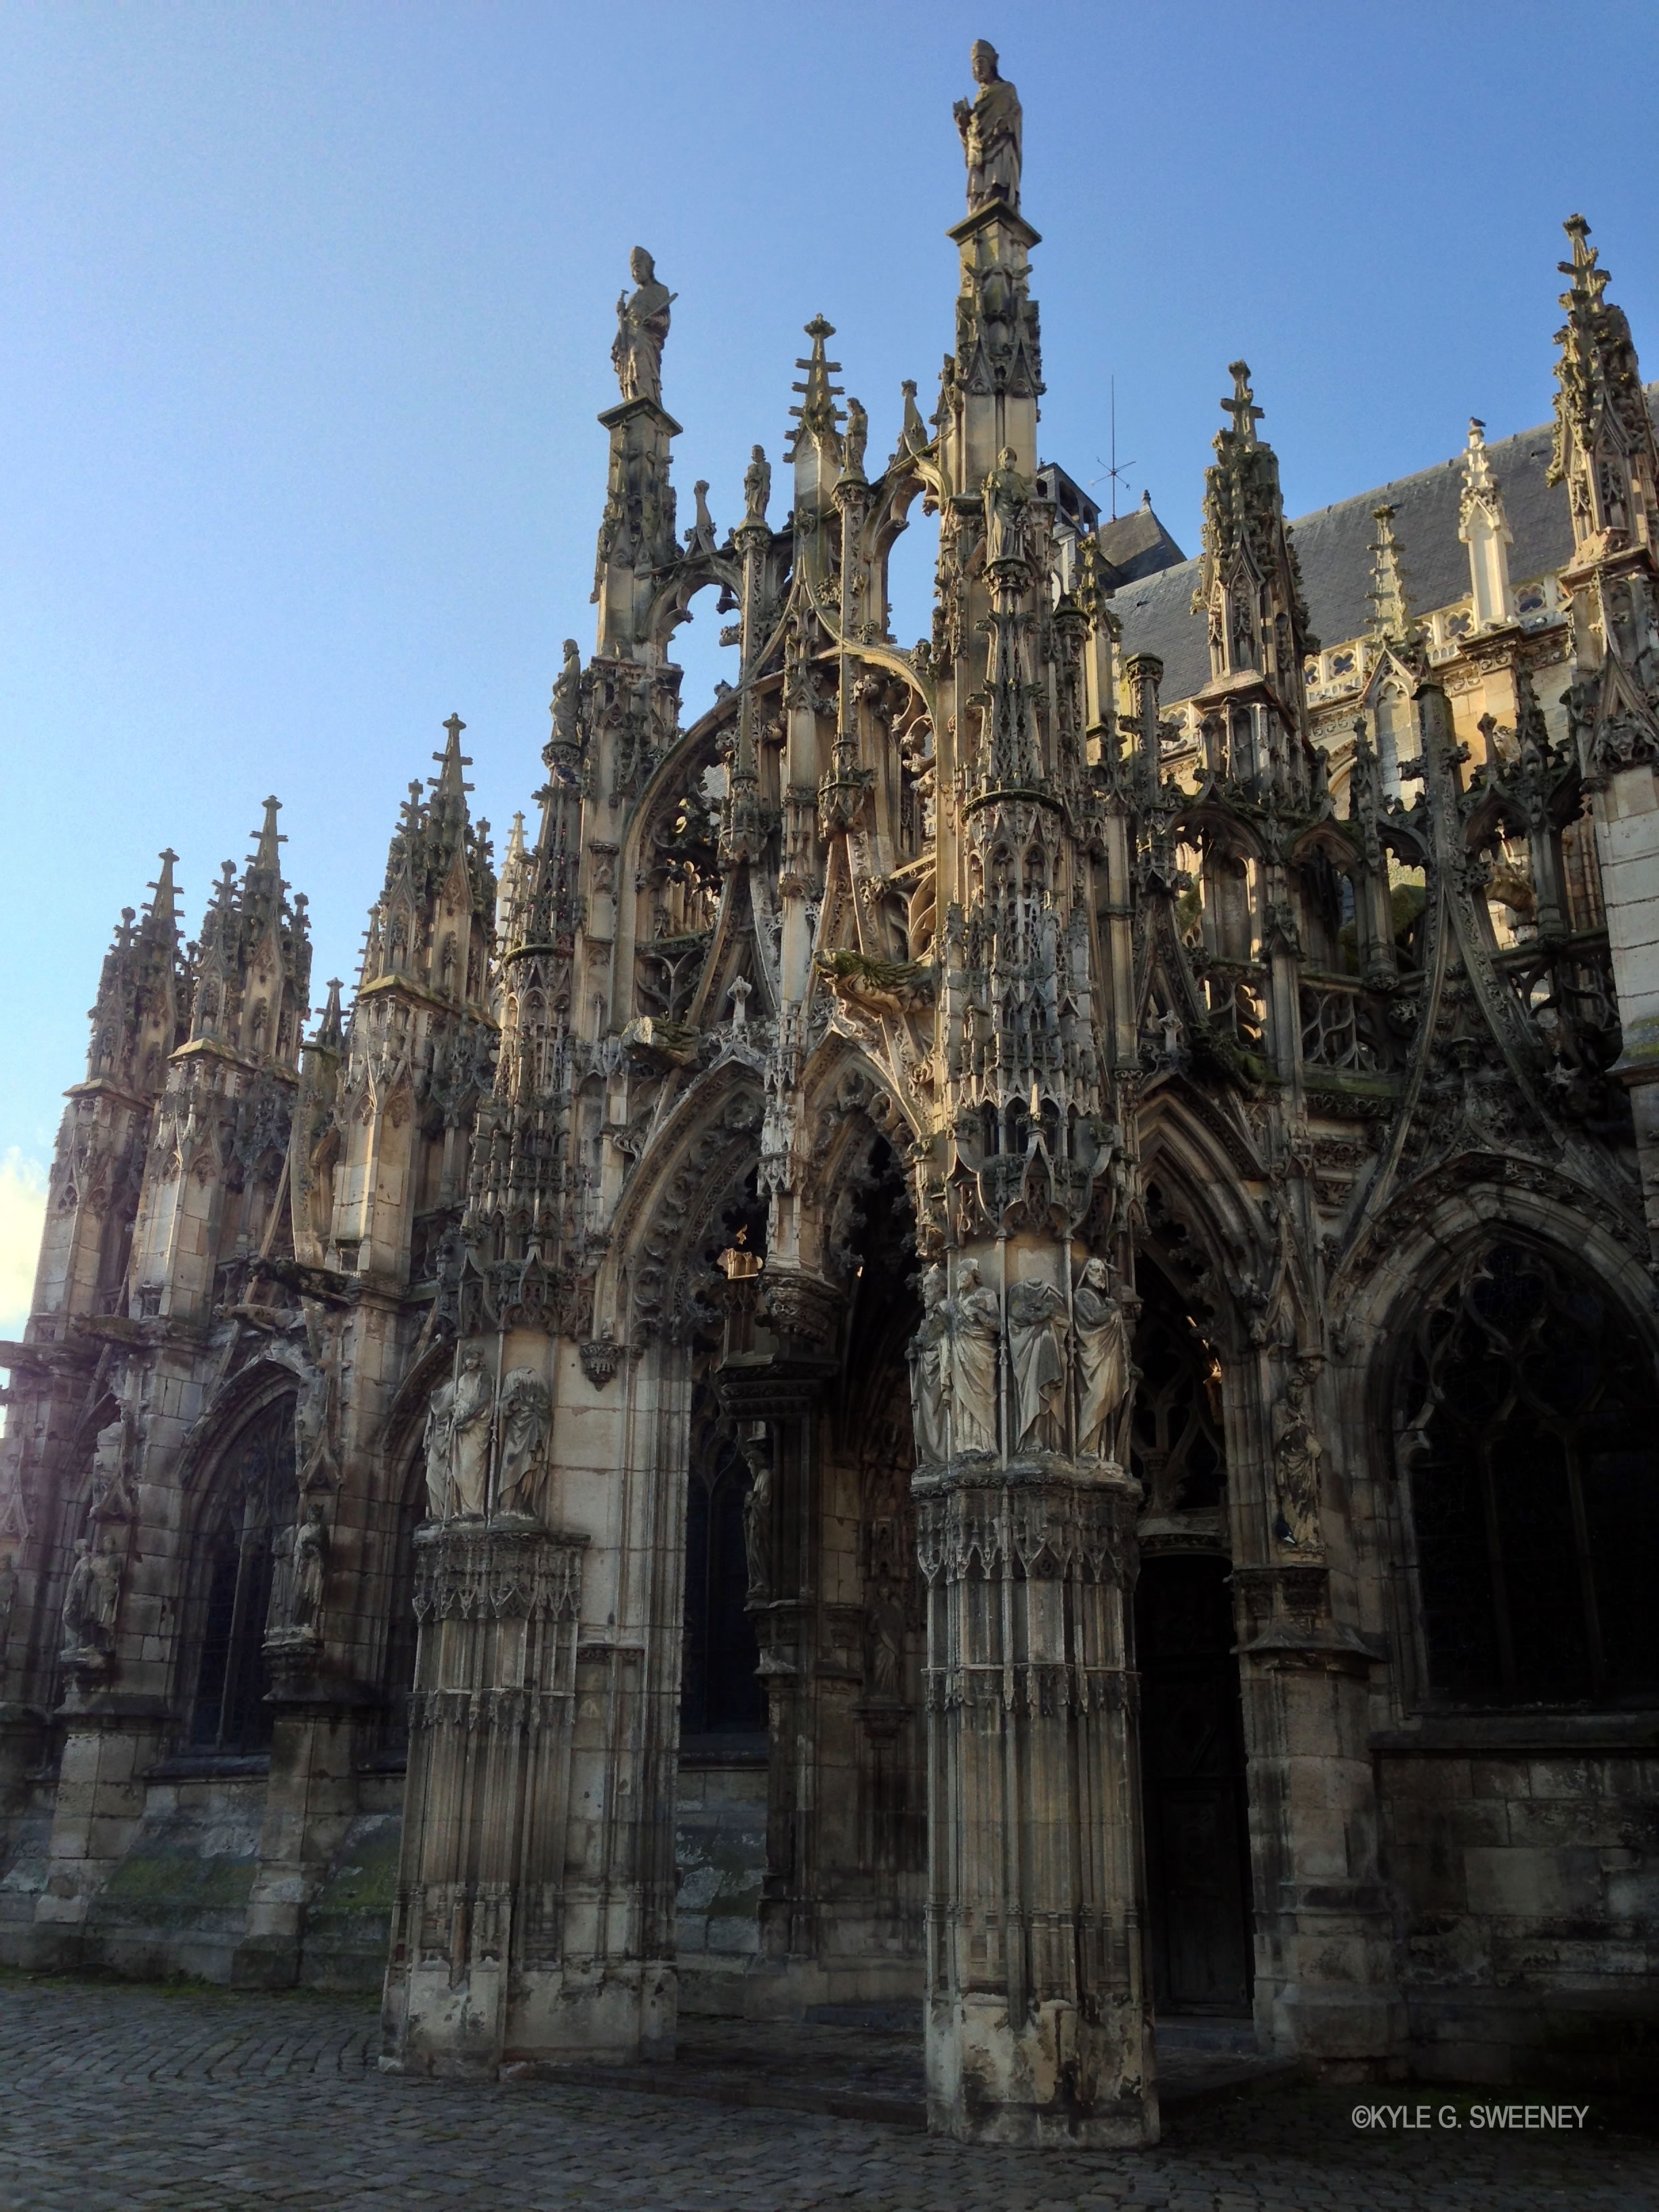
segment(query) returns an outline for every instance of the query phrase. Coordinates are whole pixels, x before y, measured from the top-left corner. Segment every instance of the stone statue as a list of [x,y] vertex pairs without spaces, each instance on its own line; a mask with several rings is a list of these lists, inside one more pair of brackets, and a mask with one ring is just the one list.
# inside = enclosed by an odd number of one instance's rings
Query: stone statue
[[843,439],[843,475],[856,479],[863,477],[869,429],[867,412],[859,400],[855,398],[848,399],[847,424]]
[[493,1391],[483,1347],[475,1344],[464,1354],[453,1408],[452,1459],[454,1510],[460,1516],[482,1517],[486,1509]]
[[674,295],[657,279],[652,256],[642,247],[634,248],[629,264],[636,288],[631,296],[622,295],[617,302],[619,329],[611,351],[624,400],[646,399],[661,404],[661,355],[670,325],[670,307]]
[[1274,1406],[1272,1420],[1280,1542],[1297,1550],[1318,1551],[1321,1547],[1319,1461],[1323,1448],[1312,1426],[1306,1397],[1316,1370],[1308,1361],[1298,1359],[1287,1376],[1282,1397]]
[[534,1515],[539,1480],[544,1470],[544,1452],[551,1420],[551,1399],[544,1383],[532,1369],[521,1368],[508,1371],[501,1382],[497,1473],[498,1511]]
[[459,1373],[433,1393],[424,1434],[428,1512],[434,1520],[445,1520],[458,1515],[483,1516],[485,1504],[493,1392],[482,1347],[473,1343],[462,1354]]
[[877,1699],[898,1701],[903,1695],[906,1621],[903,1608],[890,1589],[884,1585],[872,1600],[866,1616],[866,1676],[871,1695]]
[[1029,1279],[1011,1285],[1007,1295],[1009,1350],[1017,1408],[1015,1419],[1016,1450],[1064,1449],[1066,1311],[1065,1297],[1052,1284]]
[[959,1271],[957,1297],[947,1310],[950,1318],[950,1383],[954,1447],[957,1453],[997,1451],[998,1368],[1001,1334],[1000,1304],[995,1293],[982,1285],[978,1262],[969,1258]]
[[1030,560],[1029,509],[1034,487],[1018,468],[1014,449],[1004,448],[999,454],[996,466],[986,476],[983,487],[986,537],[986,558],[988,564],[1006,560]]
[[1111,1293],[1107,1263],[1097,1256],[1086,1262],[1073,1296],[1073,1346],[1078,1384],[1078,1455],[1112,1459],[1115,1418],[1129,1387],[1129,1339],[1122,1310]]
[[942,1463],[948,1456],[946,1413],[950,1376],[949,1318],[946,1309],[945,1271],[937,1265],[927,1269],[923,1284],[923,1317],[908,1348],[915,1448],[919,1463]]
[[743,1517],[750,1599],[769,1595],[772,1481],[772,1443],[765,1433],[744,1441],[741,1449],[750,1474],[750,1486],[744,1501]]
[[971,49],[971,70],[980,89],[972,101],[957,100],[953,112],[963,144],[968,170],[968,206],[969,214],[994,201],[1002,201],[1013,211],[1018,211],[1022,154],[1022,109],[1015,88],[999,76],[997,51],[987,41],[980,39]]
[[273,1541],[273,1571],[270,1600],[267,1615],[267,1637],[280,1638],[299,1636],[314,1638],[321,1607],[330,1534],[322,1502],[313,1499],[299,1521],[277,1531]]
[[580,748],[579,708],[581,671],[580,649],[574,639],[563,641],[562,668],[554,685],[551,705],[553,744],[574,750]]
[[303,1301],[309,1358],[302,1364],[295,1414],[295,1462],[300,1490],[326,1486],[332,1469],[329,1437],[329,1418],[339,1362],[338,1327],[316,1300]]
[[292,1601],[295,1528],[291,1522],[276,1528],[271,1537],[271,1579],[266,1612],[265,1633],[267,1638],[284,1633],[289,1626]]
[[94,1442],[92,1482],[92,1513],[100,1522],[131,1519],[134,1505],[128,1480],[128,1417],[122,1415],[97,1432]]
[[756,444],[752,448],[751,459],[744,478],[746,523],[765,526],[771,487],[771,470],[762,446]]
[[89,1651],[107,1655],[112,1650],[124,1562],[116,1538],[111,1534],[97,1549],[89,1537],[78,1538],[63,1606],[64,1650],[66,1654]]
[[289,1607],[289,1626],[301,1632],[314,1632],[320,1613],[330,1534],[321,1501],[312,1501],[294,1532],[292,1577]]
[[67,1581],[62,1608],[63,1649],[67,1654],[89,1647],[88,1626],[91,1620],[94,1577],[89,1540],[85,1537],[76,1540],[74,1561]]

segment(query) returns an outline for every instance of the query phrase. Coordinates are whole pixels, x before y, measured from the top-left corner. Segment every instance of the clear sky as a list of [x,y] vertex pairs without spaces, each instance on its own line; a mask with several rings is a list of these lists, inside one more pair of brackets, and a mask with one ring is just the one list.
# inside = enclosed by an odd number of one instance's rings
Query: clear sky
[[[1472,411],[1499,438],[1548,414],[1563,216],[1583,209],[1655,376],[1659,374],[1653,115],[1659,18],[1651,0],[1439,0],[1439,5],[1179,0],[1128,5],[630,0],[627,6],[337,0],[232,5],[0,4],[0,641],[4,1052],[0,1057],[0,1331],[20,1322],[62,1089],[83,1072],[87,1008],[118,909],[142,903],[161,846],[176,847],[192,933],[219,862],[245,854],[266,792],[282,796],[290,877],[312,899],[318,979],[351,975],[400,796],[460,712],[481,809],[501,831],[535,785],[561,639],[592,643],[591,574],[606,452],[594,415],[617,398],[607,356],[629,246],[645,243],[678,295],[665,368],[684,520],[700,475],[721,529],[735,520],[749,445],[781,453],[802,324],[825,313],[846,385],[870,410],[872,458],[891,450],[903,376],[919,380],[925,412],[951,327],[962,159],[951,118],[974,35],[992,37],[1025,108],[1025,183],[1048,376],[1042,450],[1086,483],[1104,470],[1112,376],[1129,505],[1145,490],[1189,552],[1228,361],[1249,358],[1293,514],[1432,463],[1457,448]],[[686,651],[688,703],[699,708],[721,662],[710,601]],[[904,573],[902,626],[927,624],[921,545]]]

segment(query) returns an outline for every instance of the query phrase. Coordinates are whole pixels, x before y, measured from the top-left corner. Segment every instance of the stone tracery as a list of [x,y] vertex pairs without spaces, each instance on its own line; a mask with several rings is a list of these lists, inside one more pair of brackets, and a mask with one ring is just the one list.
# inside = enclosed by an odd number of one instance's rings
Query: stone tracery
[[[700,483],[690,532],[678,526],[661,365],[672,296],[637,250],[618,315],[595,653],[566,641],[533,827],[517,817],[498,880],[484,825],[470,821],[459,718],[401,811],[355,1002],[338,997],[300,1054],[309,986],[304,904],[283,883],[274,800],[241,878],[228,870],[198,946],[180,953],[169,855],[143,922],[123,920],[54,1170],[51,1290],[29,1346],[46,1455],[0,1484],[0,1574],[25,1559],[51,1646],[81,1697],[143,1680],[84,1755],[254,1757],[266,1729],[348,1765],[355,1716],[413,1672],[413,1716],[387,2014],[395,2063],[490,2071],[509,2051],[664,2052],[672,2045],[675,1771],[683,1727],[765,1703],[761,1895],[740,1980],[774,2008],[925,1991],[935,2125],[999,2140],[1138,2142],[1156,2127],[1142,1977],[1131,1595],[1142,1549],[1231,1570],[1255,1822],[1261,2016],[1285,2048],[1360,2070],[1395,2063],[1406,2033],[1366,1736],[1377,1711],[1415,1729],[1408,1627],[1367,1548],[1395,1472],[1373,1466],[1371,1285],[1448,1206],[1532,1206],[1629,1256],[1659,1223],[1653,1153],[1656,989],[1642,946],[1607,930],[1647,899],[1658,852],[1655,444],[1606,276],[1574,224],[1556,461],[1575,546],[1573,684],[1546,710],[1504,564],[1514,534],[1484,444],[1471,434],[1459,524],[1476,564],[1456,676],[1502,711],[1473,718],[1411,603],[1393,503],[1371,509],[1372,623],[1346,728],[1316,721],[1310,690],[1340,672],[1310,629],[1309,588],[1242,362],[1206,485],[1205,542],[1191,577],[1201,659],[1174,719],[1115,590],[1109,529],[1040,455],[1036,242],[1020,210],[1022,112],[983,41],[957,112],[969,178],[952,347],[930,420],[908,383],[890,461],[812,320],[787,453],[787,495],[757,444],[723,538]],[[1409,1480],[1433,1692],[1534,1687],[1517,1666],[1509,1595],[1479,1667],[1447,1639],[1479,1607],[1447,1561],[1473,1526],[1443,1305],[1426,1306]],[[268,1467],[205,1549],[215,1553],[194,1625],[170,1644],[127,1536],[252,1403],[256,1369],[289,1376]],[[272,1819],[301,1838],[250,1906],[247,1956],[297,1972],[319,1823]],[[668,653],[696,595],[713,586],[740,681],[688,729]],[[891,635],[887,562],[918,503],[940,518],[934,623],[902,649]],[[747,1703],[690,1694],[687,1512],[723,1650],[759,1656]],[[419,1662],[353,1624],[412,1578]],[[95,1469],[84,1525],[43,1511],[41,1468]],[[1296,1762],[1317,1759],[1329,1823],[1295,1814]],[[1586,1662],[1584,1697],[1629,1674]]]

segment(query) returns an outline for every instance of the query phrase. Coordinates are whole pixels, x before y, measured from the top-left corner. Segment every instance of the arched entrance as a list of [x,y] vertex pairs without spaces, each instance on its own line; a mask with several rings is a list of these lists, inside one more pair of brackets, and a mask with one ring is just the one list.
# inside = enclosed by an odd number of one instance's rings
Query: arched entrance
[[1142,1310],[1134,1340],[1139,1380],[1132,1459],[1146,1494],[1135,1609],[1136,1655],[1140,1678],[1142,1793],[1154,1999],[1158,2014],[1249,2014],[1252,1984],[1252,1930],[1243,1739],[1224,1521],[1226,1465],[1220,1419],[1218,1361],[1201,1325],[1201,1309],[1150,1261],[1141,1270]]
[[1141,1687],[1142,1786],[1155,2004],[1159,2014],[1249,2014],[1252,1983],[1245,1767],[1227,1561],[1212,1553],[1157,1554],[1142,1561],[1136,1596],[1136,1637]]

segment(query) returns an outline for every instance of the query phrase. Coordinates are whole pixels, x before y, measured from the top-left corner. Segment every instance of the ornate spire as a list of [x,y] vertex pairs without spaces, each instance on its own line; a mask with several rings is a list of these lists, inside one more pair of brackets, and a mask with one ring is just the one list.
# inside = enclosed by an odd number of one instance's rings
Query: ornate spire
[[809,357],[797,360],[796,366],[805,372],[805,380],[791,387],[802,396],[800,404],[791,407],[790,413],[798,422],[791,438],[790,458],[799,459],[804,440],[811,439],[831,458],[838,468],[841,461],[840,410],[836,404],[843,388],[830,381],[841,370],[841,363],[826,359],[825,341],[835,334],[834,327],[819,313],[804,328],[812,344]]
[[488,957],[493,935],[495,884],[489,860],[487,823],[471,823],[464,770],[472,763],[459,750],[465,723],[454,714],[444,724],[446,746],[432,755],[439,773],[423,784],[411,781],[390,842],[383,893],[371,914],[359,994],[397,976],[445,999],[481,1007],[486,1000]]
[[1515,609],[1508,568],[1508,548],[1512,542],[1500,489],[1493,477],[1484,438],[1484,422],[1471,416],[1462,471],[1462,489],[1459,514],[1459,538],[1469,549],[1472,605],[1474,627],[1481,630],[1515,621]]
[[1369,549],[1373,557],[1371,587],[1368,594],[1373,610],[1370,635],[1378,643],[1410,656],[1421,651],[1423,629],[1413,612],[1399,544],[1393,532],[1394,507],[1385,504],[1373,510],[1377,532]]
[[290,1067],[297,1064],[302,1025],[307,1015],[311,958],[306,898],[291,893],[282,874],[280,848],[286,840],[276,825],[281,803],[272,795],[264,801],[263,819],[240,881],[233,861],[226,860],[211,897],[201,934],[191,1031],[192,1042],[211,1042],[246,1060]]
[[1319,646],[1310,629],[1298,562],[1285,522],[1276,454],[1256,433],[1263,411],[1255,402],[1248,365],[1238,360],[1229,366],[1234,388],[1219,404],[1231,422],[1214,439],[1215,463],[1206,471],[1200,580],[1193,599],[1194,611],[1207,613],[1212,685],[1250,673],[1259,676],[1273,693],[1281,713],[1300,729],[1304,717],[1302,661]]
[[1659,479],[1659,459],[1629,325],[1623,311],[1604,298],[1608,278],[1589,241],[1589,226],[1577,214],[1564,225],[1571,243],[1572,258],[1558,264],[1571,283],[1560,299],[1568,319],[1559,332],[1554,440],[1549,481],[1568,484],[1577,551],[1612,551],[1628,544],[1651,545]]
[[96,1000],[91,1012],[92,1031],[88,1051],[88,1080],[111,1080],[149,1097],[159,1094],[165,1079],[166,1062],[183,1038],[180,1017],[188,972],[180,953],[173,867],[177,856],[170,848],[161,853],[159,878],[149,887],[154,896],[139,917],[125,908],[103,963]]

